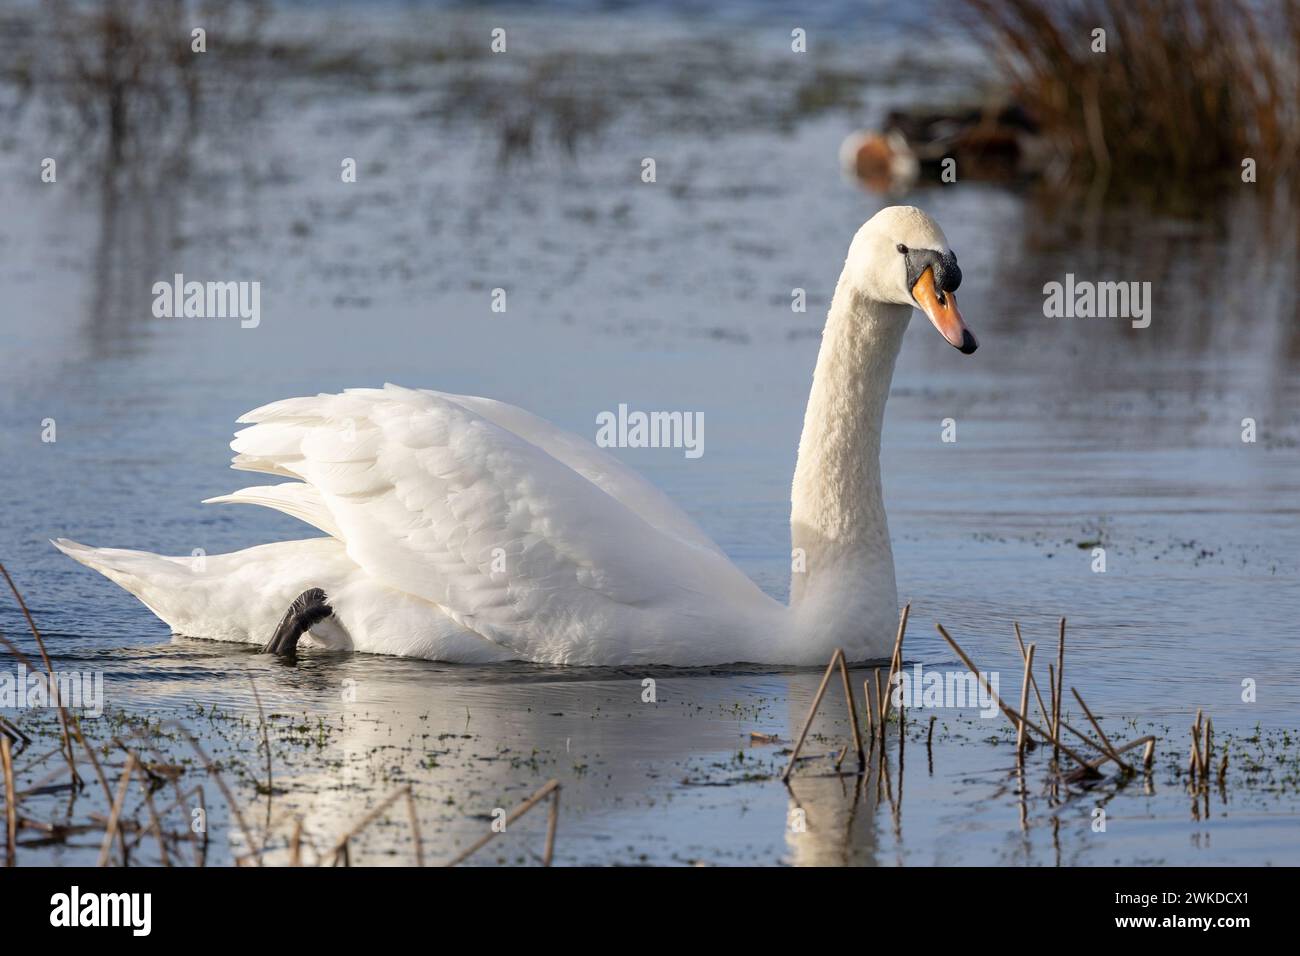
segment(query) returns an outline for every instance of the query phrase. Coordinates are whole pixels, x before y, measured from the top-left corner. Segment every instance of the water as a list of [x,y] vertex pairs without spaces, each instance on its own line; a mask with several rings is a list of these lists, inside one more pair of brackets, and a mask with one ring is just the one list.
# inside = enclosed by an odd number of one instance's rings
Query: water
[[[174,638],[133,598],[52,550],[50,536],[178,554],[217,553],[311,533],[284,515],[197,503],[248,483],[227,470],[229,437],[239,413],[276,398],[386,381],[499,397],[591,437],[597,412],[619,406],[702,411],[706,454],[694,461],[673,450],[618,451],[683,506],[764,589],[783,598],[788,586],[788,486],[821,323],[852,232],[884,202],[839,177],[838,141],[889,105],[946,94],[966,81],[942,54],[898,31],[886,62],[864,64],[849,35],[814,61],[790,61],[775,18],[761,11],[725,24],[654,18],[638,9],[602,14],[591,46],[559,22],[518,20],[527,51],[501,65],[393,55],[372,38],[365,76],[314,69],[262,92],[257,110],[237,108],[190,151],[190,168],[112,193],[73,144],[61,147],[58,185],[35,183],[42,127],[30,111],[1,153],[0,554],[24,591],[59,667],[105,671],[111,708],[183,719],[248,770],[236,786],[258,808],[255,681],[280,740],[275,813],[298,812],[323,846],[400,782],[414,784],[430,859],[445,859],[551,775],[563,782],[557,863],[1294,863],[1300,860],[1293,744],[1275,771],[1215,793],[1207,819],[1176,780],[1194,710],[1204,706],[1222,736],[1295,732],[1300,691],[1296,638],[1300,442],[1295,228],[1261,196],[1231,197],[1195,220],[1035,196],[972,182],[905,195],[937,217],[962,260],[962,309],[982,348],[964,358],[918,319],[907,335],[887,415],[883,468],[901,598],[914,602],[906,658],[940,670],[959,666],[931,625],[941,621],[1014,700],[1021,672],[1011,621],[1051,660],[1058,616],[1069,618],[1067,673],[1116,740],[1153,729],[1162,736],[1152,793],[1133,783],[1108,802],[1108,832],[1090,829],[1096,792],[1059,799],[1043,785],[1045,754],[1031,758],[1023,827],[1004,722],[943,710],[928,754],[923,713],[913,715],[902,772],[891,735],[889,795],[874,770],[861,789],[815,761],[787,792],[782,745],[750,745],[751,730],[794,737],[821,675],[792,669],[635,673],[307,655],[290,668],[239,647]],[[261,281],[263,323],[151,318],[152,282],[173,275]],[[1042,285],[1066,275],[1153,282],[1154,321],[1044,318]],[[501,164],[498,106],[535,84],[539,61],[563,64],[536,122],[533,156]],[[378,9],[357,29],[418,38],[432,49],[485,29],[489,17]],[[559,90],[609,114],[566,154],[545,118]],[[408,861],[412,849],[399,815],[364,838],[364,862]],[[533,859],[545,822],[538,810],[480,861]],[[847,738],[837,688],[817,726],[812,753],[836,752]],[[799,90],[823,89],[830,69],[851,77],[851,92],[801,110]],[[283,10],[277,29],[318,31],[333,14]],[[221,833],[212,860],[229,861],[232,820],[214,808]],[[15,639],[26,630],[16,607],[2,604],[0,630]],[[342,156],[358,158],[359,182],[339,183]],[[507,315],[489,311],[494,287],[508,289]],[[790,312],[794,287],[808,289],[808,313]],[[658,162],[656,185],[638,178],[645,155]],[[98,848],[47,848],[52,863]],[[789,812],[804,808],[808,832],[790,833]],[[1092,571],[1094,540],[1106,547],[1106,573]],[[657,704],[642,703],[644,677],[657,680]],[[288,727],[296,722],[322,735],[306,745]],[[1240,440],[1245,417],[1257,421],[1258,442]],[[57,422],[57,443],[41,442],[43,419]],[[957,442],[939,440],[945,418],[956,419]]]

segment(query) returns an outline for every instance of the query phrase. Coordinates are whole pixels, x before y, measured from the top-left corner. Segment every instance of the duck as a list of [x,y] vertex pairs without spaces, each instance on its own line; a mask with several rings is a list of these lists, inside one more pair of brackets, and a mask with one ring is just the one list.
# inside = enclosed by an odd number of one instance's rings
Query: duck
[[938,223],[916,206],[890,206],[879,211],[854,234],[828,311],[800,437],[791,495],[792,580],[787,604],[763,591],[663,492],[605,450],[518,407],[495,400],[392,385],[275,401],[244,414],[234,438],[232,468],[289,479],[208,499],[207,503],[258,505],[291,515],[322,532],[316,537],[265,544],[228,554],[173,557],[54,539],[54,547],[130,592],[178,636],[258,644],[268,653],[291,658],[302,650],[373,653],[470,664],[516,661],[578,666],[709,666],[734,663],[801,666],[823,664],[837,648],[854,662],[882,659],[891,652],[899,606],[880,472],[881,431],[895,362],[913,311],[922,311],[947,343],[968,356],[978,347],[956,304],[961,269]]
[[883,194],[904,193],[915,185],[920,173],[920,162],[905,137],[896,130],[890,129],[885,131],[861,130],[849,134],[841,143],[839,154],[841,169],[845,176],[857,181],[870,191]]
[[910,190],[920,180],[934,182],[944,180],[944,163],[952,161],[951,173],[965,180],[998,181],[1025,180],[1054,173],[1053,153],[1032,113],[1016,102],[999,102],[946,110],[891,110],[879,130],[865,129],[852,132],[842,142],[839,153],[841,167],[846,176],[874,193],[897,194]]

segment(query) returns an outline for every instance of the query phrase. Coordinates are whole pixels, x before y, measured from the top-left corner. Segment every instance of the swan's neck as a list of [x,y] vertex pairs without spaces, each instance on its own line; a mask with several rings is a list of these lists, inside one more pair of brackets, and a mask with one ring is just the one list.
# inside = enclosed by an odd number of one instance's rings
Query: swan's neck
[[799,614],[804,641],[812,637],[813,631],[857,660],[889,652],[877,650],[882,638],[878,632],[897,616],[897,599],[889,533],[883,505],[879,463],[881,428],[894,367],[911,308],[863,298],[842,275],[828,315],[807,408],[793,484],[791,522],[793,548],[791,605]]

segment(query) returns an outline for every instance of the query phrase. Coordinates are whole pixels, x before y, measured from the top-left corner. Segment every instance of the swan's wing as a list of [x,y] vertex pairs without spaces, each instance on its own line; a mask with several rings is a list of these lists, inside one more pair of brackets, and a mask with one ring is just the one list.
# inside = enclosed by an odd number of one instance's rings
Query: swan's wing
[[276,402],[241,418],[256,423],[236,434],[234,467],[294,476],[316,488],[356,563],[383,583],[437,604],[466,627],[525,656],[535,659],[578,661],[598,656],[590,647],[623,632],[642,635],[653,655],[656,633],[673,640],[690,631],[701,608],[737,600],[770,600],[721,554],[686,543],[660,529],[559,458],[448,396],[390,387]]
[[[687,544],[723,555],[721,549],[670,499],[643,477],[588,441],[516,406],[486,398],[418,390],[422,393],[453,402],[524,439],[575,471],[633,511],[658,530]],[[262,505],[289,514],[334,536],[340,536],[315,488],[296,482],[288,482],[278,485],[252,487],[227,495],[206,499],[203,503],[242,503]],[[250,461],[240,467],[282,475],[290,474],[268,462],[261,464]],[[241,421],[260,421],[262,415],[273,415],[268,406],[245,416]]]
[[686,513],[661,491],[642,476],[590,442],[516,406],[486,398],[420,390],[451,401],[514,433],[580,474],[661,531],[683,542],[721,554],[721,550]]
[[222,503],[239,503],[259,505],[283,512],[317,528],[334,538],[341,538],[341,534],[316,488],[301,482],[284,482],[276,485],[258,486],[241,489],[231,494],[204,499],[203,504]]

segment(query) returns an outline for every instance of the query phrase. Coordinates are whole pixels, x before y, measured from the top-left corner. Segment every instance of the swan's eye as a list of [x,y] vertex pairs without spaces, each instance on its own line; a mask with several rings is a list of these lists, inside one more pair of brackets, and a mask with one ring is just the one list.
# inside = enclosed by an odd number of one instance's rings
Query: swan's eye
[[906,255],[909,251],[907,246],[901,243],[896,246],[898,253]]

